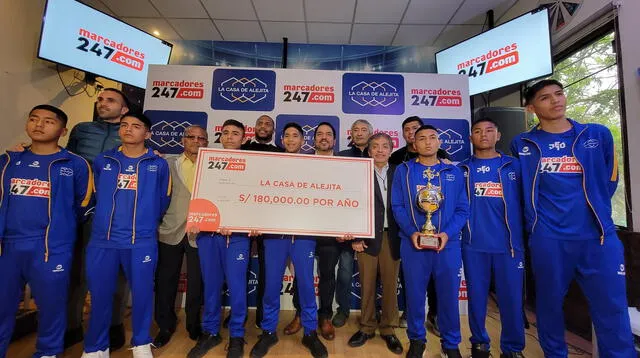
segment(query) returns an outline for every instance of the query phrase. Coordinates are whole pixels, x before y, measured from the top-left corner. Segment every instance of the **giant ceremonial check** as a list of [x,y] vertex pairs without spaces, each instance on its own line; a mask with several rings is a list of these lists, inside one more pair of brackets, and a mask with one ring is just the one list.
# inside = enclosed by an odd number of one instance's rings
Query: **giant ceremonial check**
[[214,231],[221,227],[240,232],[255,230],[265,233],[337,237],[348,234],[363,238],[374,238],[373,171],[373,159],[245,151],[205,148],[201,148],[198,155],[196,174],[188,218],[188,228],[195,225],[202,231]]
[[161,153],[182,153],[182,133],[188,125],[200,125],[208,130],[210,147],[219,147],[223,121],[232,118],[244,123],[247,141],[254,136],[254,125],[258,117],[268,114],[275,122],[274,144],[282,147],[282,133],[285,123],[296,122],[302,127],[304,134],[303,153],[314,153],[313,132],[320,122],[329,122],[336,130],[336,151],[346,149],[351,145],[351,124],[357,119],[365,119],[372,124],[374,133],[383,132],[391,135],[394,150],[405,146],[401,124],[406,117],[418,116],[427,124],[432,124],[438,129],[443,149],[449,153],[453,161],[462,161],[470,155],[469,126],[471,114],[468,91],[468,77],[461,75],[441,75],[429,73],[405,73],[351,72],[320,70],[240,68],[196,66],[168,66],[150,65],[143,109],[152,121],[150,144]]

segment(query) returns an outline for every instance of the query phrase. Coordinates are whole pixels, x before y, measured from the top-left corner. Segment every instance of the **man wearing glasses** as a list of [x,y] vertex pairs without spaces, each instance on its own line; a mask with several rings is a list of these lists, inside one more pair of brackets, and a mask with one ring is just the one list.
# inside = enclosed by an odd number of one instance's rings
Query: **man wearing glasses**
[[200,317],[202,298],[202,282],[198,252],[194,237],[188,237],[185,231],[188,210],[195,173],[197,156],[199,148],[208,146],[208,136],[205,128],[193,124],[185,129],[182,141],[184,152],[179,156],[167,158],[173,180],[172,185],[172,199],[169,207],[159,227],[158,264],[156,274],[155,320],[160,330],[152,343],[157,349],[168,343],[176,328],[177,320],[175,304],[183,257],[186,253],[187,261],[186,325],[189,336],[192,340],[197,340],[201,333]]

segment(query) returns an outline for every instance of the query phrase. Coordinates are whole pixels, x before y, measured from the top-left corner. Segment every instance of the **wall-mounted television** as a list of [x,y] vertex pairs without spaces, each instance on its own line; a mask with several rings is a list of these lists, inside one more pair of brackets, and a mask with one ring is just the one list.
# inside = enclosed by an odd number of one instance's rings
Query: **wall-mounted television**
[[146,87],[147,72],[149,64],[168,64],[173,45],[80,2],[73,0],[47,0],[45,8],[38,52],[39,58],[82,70],[95,75],[142,88]]
[[473,95],[509,85],[552,74],[551,40],[549,27],[548,12],[545,7],[525,14],[501,25],[436,53],[436,65],[438,74],[461,74],[469,76],[469,94]]

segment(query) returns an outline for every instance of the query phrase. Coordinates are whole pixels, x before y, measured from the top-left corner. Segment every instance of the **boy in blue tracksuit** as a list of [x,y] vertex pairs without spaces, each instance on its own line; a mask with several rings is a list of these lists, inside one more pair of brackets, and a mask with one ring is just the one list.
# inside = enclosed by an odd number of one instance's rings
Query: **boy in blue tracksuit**
[[462,234],[462,255],[468,292],[469,312],[469,325],[471,330],[472,358],[486,358],[490,357],[489,338],[485,323],[490,282],[494,280],[502,327],[500,343],[503,358],[521,357],[525,344],[524,321],[522,312],[524,263],[522,213],[519,165],[517,159],[497,152],[495,146],[500,137],[500,133],[495,122],[488,118],[482,118],[474,123],[471,129],[471,138],[475,155],[459,164],[466,179],[466,188],[470,205],[470,216]]
[[66,328],[66,308],[71,259],[76,238],[76,225],[84,216],[92,195],[92,182],[90,166],[84,159],[58,146],[59,138],[66,134],[67,115],[61,109],[48,105],[38,105],[31,110],[26,125],[26,131],[32,142],[31,146],[20,152],[10,152],[0,156],[1,175],[0,180],[0,269],[2,275],[0,282],[0,357],[5,357],[13,331],[21,292],[27,282],[30,286],[39,310],[36,352],[32,357],[54,357],[63,353],[64,332]]
[[[318,324],[316,299],[314,283],[314,268],[316,241],[313,237],[269,234],[263,236],[265,252],[265,290],[263,299],[263,317],[261,325],[263,332],[258,341],[251,350],[251,357],[262,357],[266,355],[271,347],[277,343],[278,339],[276,331],[280,309],[280,296],[282,281],[288,258],[292,261],[295,268],[296,287],[300,303],[302,324],[304,328],[303,345],[309,349],[313,357],[319,358],[329,356],[326,348],[317,335],[316,328]],[[304,140],[303,128],[297,123],[287,123],[284,127],[282,140],[287,153],[299,153]]]
[[[199,358],[205,356],[207,352],[223,341],[219,333],[222,311],[222,302],[221,298],[223,285],[226,280],[229,293],[231,311],[229,323],[230,336],[227,357],[231,358],[242,357],[244,350],[245,321],[247,310],[247,274],[250,255],[250,235],[254,236],[257,232],[245,233],[233,233],[228,229],[220,227],[219,232],[200,232],[195,228],[189,228],[189,236],[197,235],[197,243],[204,288],[204,310],[202,320],[202,334],[195,345],[188,353],[188,358]],[[223,123],[220,141],[224,149],[231,149],[240,150],[245,132],[244,125],[237,120],[229,119]]]
[[151,357],[150,345],[152,339],[149,333],[152,317],[154,279],[157,255],[157,227],[170,202],[171,178],[167,162],[145,146],[145,140],[150,137],[150,120],[142,114],[128,113],[122,118],[119,130],[122,146],[98,155],[94,161],[96,207],[93,222],[91,238],[86,255],[86,273],[92,304],[88,331],[85,338],[83,357],[109,357],[109,329],[112,312],[112,304],[120,267],[122,267],[132,292],[132,320],[133,336],[131,342],[134,357]]
[[564,339],[563,300],[572,279],[576,279],[587,297],[601,357],[636,357],[631,332],[627,306],[623,248],[617,237],[611,214],[611,198],[617,187],[617,164],[612,135],[606,127],[598,124],[581,124],[566,117],[566,100],[562,84],[554,80],[542,80],[530,87],[525,94],[525,105],[529,111],[535,112],[540,122],[537,127],[516,137],[512,143],[512,151],[519,159],[521,166],[526,229],[530,237],[529,243],[536,286],[536,308],[538,333],[541,345],[546,357],[567,357],[568,353]]
[[[458,345],[461,340],[458,300],[461,266],[461,254],[460,233],[469,215],[469,206],[462,173],[456,166],[442,163],[437,157],[440,142],[436,128],[430,125],[423,125],[416,131],[414,145],[419,157],[398,166],[395,172],[392,193],[392,207],[394,216],[400,228],[400,253],[404,270],[407,302],[408,322],[407,334],[410,340],[410,346],[406,357],[422,357],[426,344],[425,315],[425,298],[427,286],[431,278],[435,280],[438,308],[437,318],[442,340],[442,354],[446,357],[461,357]],[[426,214],[419,210],[416,204],[417,191],[428,184],[427,173],[437,173],[431,181],[432,185],[439,186],[444,198],[431,220],[436,229],[440,244],[438,250],[421,250],[417,243],[419,233],[426,220]]]

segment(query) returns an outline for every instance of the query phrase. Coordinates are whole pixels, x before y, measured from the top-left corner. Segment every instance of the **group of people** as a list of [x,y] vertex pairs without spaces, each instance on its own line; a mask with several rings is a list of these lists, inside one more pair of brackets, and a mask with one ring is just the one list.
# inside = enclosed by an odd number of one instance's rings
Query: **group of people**
[[[103,89],[95,103],[99,119],[74,126],[66,150],[57,144],[66,133],[67,114],[52,105],[38,105],[30,111],[25,128],[32,144],[15,148],[0,157],[0,271],[0,357],[6,356],[23,285],[29,283],[40,312],[35,357],[60,357],[65,348],[84,340],[84,357],[102,358],[125,344],[122,316],[130,288],[132,300],[133,357],[152,357],[152,348],[168,344],[177,327],[175,304],[183,256],[187,257],[186,329],[195,344],[186,357],[199,358],[222,342],[221,326],[228,326],[227,357],[243,357],[247,304],[247,271],[252,251],[259,256],[258,302],[255,325],[263,330],[249,356],[263,358],[276,343],[282,278],[288,264],[295,274],[294,293],[295,318],[283,330],[288,336],[303,330],[302,343],[315,358],[329,356],[320,336],[327,340],[335,339],[335,327],[345,326],[351,310],[349,299],[355,257],[358,266],[361,294],[359,329],[348,341],[349,347],[361,347],[378,332],[391,352],[402,355],[404,347],[393,331],[400,324],[397,293],[398,276],[405,288],[408,345],[407,357],[423,357],[426,345],[425,320],[439,329],[443,357],[462,357],[458,294],[462,270],[467,280],[472,358],[490,357],[490,341],[485,326],[490,285],[494,284],[502,326],[500,341],[501,357],[522,357],[525,344],[523,305],[524,252],[528,245],[536,288],[536,322],[540,344],[546,357],[567,357],[562,307],[569,283],[576,278],[588,299],[600,353],[604,357],[635,357],[626,299],[623,249],[611,218],[611,198],[617,186],[617,163],[611,134],[604,126],[578,123],[566,117],[566,99],[561,82],[544,79],[525,90],[525,106],[539,118],[538,126],[512,140],[512,157],[495,149],[501,135],[497,124],[489,117],[474,121],[470,130],[474,155],[455,166],[441,149],[438,129],[413,116],[401,123],[406,146],[393,153],[393,140],[387,133],[374,133],[371,123],[361,118],[351,126],[352,147],[336,155],[370,157],[375,165],[375,239],[360,239],[348,234],[335,238],[233,232],[224,227],[213,233],[185,229],[198,149],[209,145],[207,129],[197,126],[186,127],[182,140],[184,153],[165,159],[144,144],[150,137],[150,119],[130,111],[126,95],[114,88]],[[254,139],[245,140],[245,125],[234,119],[225,120],[220,139],[223,148],[300,153],[304,140],[303,128],[295,122],[283,124],[282,149],[274,144],[274,120],[265,114],[256,121]],[[427,184],[436,187],[443,199],[431,217],[438,243],[437,249],[424,249],[418,242],[427,215],[417,204],[418,194]],[[318,123],[314,133],[315,155],[335,155],[336,131],[329,122]],[[87,288],[92,297],[87,334],[82,331],[82,314]],[[231,310],[227,320],[222,319],[222,289],[226,282]],[[314,285],[314,259],[318,261],[318,306]],[[154,339],[149,335],[153,317],[160,329]],[[381,306],[376,303],[378,282],[382,285]],[[424,310],[429,297],[429,317]],[[339,306],[333,313],[334,297]]]

